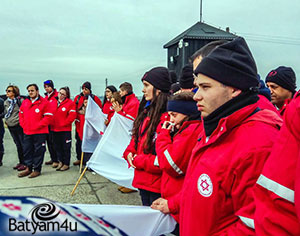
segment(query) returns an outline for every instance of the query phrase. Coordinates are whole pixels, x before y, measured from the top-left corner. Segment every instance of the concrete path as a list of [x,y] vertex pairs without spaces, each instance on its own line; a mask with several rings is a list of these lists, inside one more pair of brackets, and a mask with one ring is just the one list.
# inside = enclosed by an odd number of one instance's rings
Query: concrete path
[[[36,196],[48,198],[48,199],[65,203],[98,204],[113,204],[136,205],[141,205],[140,197],[138,193],[123,194],[117,190],[118,186],[98,174],[87,172],[78,187],[74,195],[70,197],[70,194],[79,176],[79,167],[71,165],[71,168],[67,171],[61,172],[54,169],[50,166],[43,165],[42,171],[42,175],[33,179],[27,177],[21,178],[17,177],[18,171],[12,169],[18,162],[16,147],[7,128],[5,132],[4,142],[5,152],[3,160],[3,166],[0,167],[0,196]],[[75,142],[73,139],[72,148],[71,164],[75,159]],[[44,162],[50,159],[48,151],[46,151]],[[75,136],[73,132],[71,136]]]

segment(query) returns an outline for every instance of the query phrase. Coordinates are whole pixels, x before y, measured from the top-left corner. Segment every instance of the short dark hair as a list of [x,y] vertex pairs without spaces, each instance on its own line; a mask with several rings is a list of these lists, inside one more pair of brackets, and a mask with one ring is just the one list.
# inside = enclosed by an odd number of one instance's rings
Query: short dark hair
[[28,88],[32,86],[35,87],[36,90],[39,91],[39,89],[37,85],[38,84],[29,84],[26,88],[28,91]]
[[6,91],[8,88],[12,88],[12,90],[14,94],[15,98],[16,97],[20,96],[20,92],[18,87],[14,85],[11,85],[7,86],[7,87]]
[[133,89],[131,83],[127,82],[122,83],[119,87],[121,89],[127,91],[127,93],[132,93],[133,91]]
[[213,41],[205,45],[194,53],[190,58],[190,61],[193,62],[197,57],[201,56],[202,58],[206,57],[209,53],[219,46],[223,44],[228,43],[228,41],[226,40],[216,40],[218,41]]

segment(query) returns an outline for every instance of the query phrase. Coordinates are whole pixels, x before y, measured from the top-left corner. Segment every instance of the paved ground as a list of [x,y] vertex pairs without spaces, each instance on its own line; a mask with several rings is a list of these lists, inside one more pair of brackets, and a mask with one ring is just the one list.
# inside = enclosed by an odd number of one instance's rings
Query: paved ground
[[[7,129],[6,129],[4,138],[5,154],[3,160],[3,165],[0,169],[0,195],[5,196],[38,196],[48,198],[52,200],[67,203],[98,204],[113,204],[136,205],[141,205],[140,197],[138,193],[123,194],[117,190],[118,186],[103,177],[93,173],[87,172],[78,187],[74,195],[75,196],[69,196],[79,176],[79,167],[73,166],[67,171],[62,172],[58,171],[49,166],[43,165],[42,175],[33,179],[29,179],[28,177],[20,178],[17,177],[18,171],[12,169],[17,163],[17,153],[15,145]],[[73,139],[72,155],[71,162],[75,161],[75,143]],[[44,162],[50,159],[48,151],[46,152]]]

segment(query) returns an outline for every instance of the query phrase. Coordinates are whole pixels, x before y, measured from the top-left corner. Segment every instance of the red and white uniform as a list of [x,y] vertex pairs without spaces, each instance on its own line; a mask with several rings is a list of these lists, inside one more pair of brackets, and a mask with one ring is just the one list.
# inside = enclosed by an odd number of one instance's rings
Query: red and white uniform
[[[161,183],[161,178],[162,170],[160,169],[158,159],[156,155],[152,153],[146,154],[144,151],[144,144],[146,141],[147,136],[147,132],[145,129],[150,121],[150,117],[146,117],[143,122],[141,126],[141,134],[142,134],[139,138],[137,148],[136,150],[135,145],[135,140],[132,136],[131,142],[123,153],[123,157],[127,160],[127,157],[130,152],[137,155],[133,161],[133,165],[136,166],[134,173],[133,185],[135,188],[139,188],[145,190],[157,193],[160,193]],[[169,120],[169,116],[167,113],[163,113],[161,117],[159,125],[157,126],[156,133],[158,133],[161,131],[161,127],[164,121]]]
[[127,96],[126,95],[125,101],[122,107],[122,110],[118,112],[120,114],[126,117],[131,119],[135,119],[137,117],[139,105],[139,101],[135,95],[136,94],[131,94]]
[[19,118],[20,124],[23,129],[23,130],[26,135],[41,134],[45,134],[49,133],[48,125],[49,125],[52,120],[53,116],[53,114],[49,106],[49,104],[47,100],[40,96],[39,95],[38,99],[33,102],[28,98],[23,101],[19,112]]
[[[186,171],[191,155],[192,151],[194,147],[197,142],[197,139],[202,129],[201,120],[185,121],[173,138],[171,138],[169,129],[161,129],[161,131],[158,135],[156,142],[156,150],[159,162],[159,165],[162,170],[161,187],[161,196],[169,201],[177,195],[181,190],[183,183]],[[173,216],[178,223],[179,221],[179,214],[173,214]]]
[[299,182],[295,180],[299,174],[299,169],[296,169],[299,158],[300,148],[300,97],[299,93],[288,106],[284,115],[284,123],[273,147],[271,154],[266,163],[254,189],[255,202],[256,206],[255,219],[255,227],[257,235],[278,235],[282,236],[287,235],[300,235],[300,221],[296,214],[295,201],[299,203],[300,198],[299,191]]
[[57,108],[56,112],[54,115],[52,125],[50,126],[51,130],[56,132],[67,131],[71,131],[72,129],[72,124],[76,117],[75,103],[70,99],[68,97],[61,102]]
[[184,236],[211,235],[255,235],[254,228],[254,212],[255,208],[253,196],[253,188],[260,174],[266,159],[269,155],[273,144],[274,137],[276,137],[282,121],[274,112],[267,110],[261,110],[255,113],[258,104],[253,104],[247,106],[220,120],[217,127],[208,139],[203,128],[201,132],[199,140],[194,149],[189,164],[182,190],[180,206],[180,235]]

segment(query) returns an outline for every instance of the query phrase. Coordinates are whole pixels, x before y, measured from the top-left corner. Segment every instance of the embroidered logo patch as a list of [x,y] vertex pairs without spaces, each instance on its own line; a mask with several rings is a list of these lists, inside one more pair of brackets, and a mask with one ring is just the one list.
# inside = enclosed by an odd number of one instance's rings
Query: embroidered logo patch
[[66,111],[66,108],[64,107],[63,106],[62,111]]
[[199,178],[197,184],[198,190],[201,195],[205,197],[210,197],[213,192],[213,186],[212,182],[210,178],[207,174],[202,174]]
[[39,113],[40,110],[37,108],[35,110],[36,113]]

